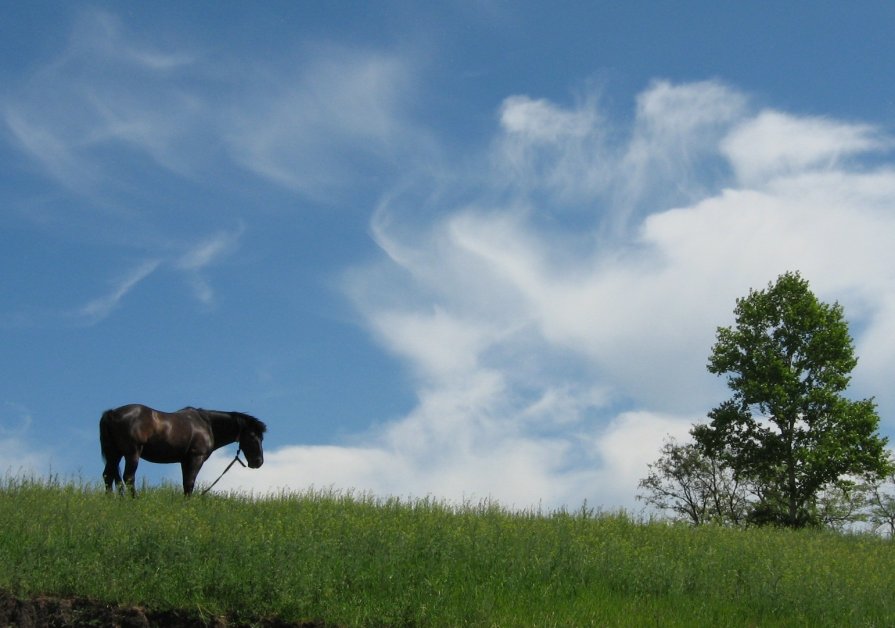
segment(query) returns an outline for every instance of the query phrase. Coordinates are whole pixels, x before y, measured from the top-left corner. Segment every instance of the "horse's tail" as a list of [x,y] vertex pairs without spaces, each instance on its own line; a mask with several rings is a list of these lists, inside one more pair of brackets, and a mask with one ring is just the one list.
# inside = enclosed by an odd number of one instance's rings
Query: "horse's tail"
[[101,451],[104,462],[108,462],[114,459],[115,454],[114,452],[113,437],[111,431],[111,423],[114,419],[116,415],[114,410],[108,410],[103,413],[99,423],[100,439]]

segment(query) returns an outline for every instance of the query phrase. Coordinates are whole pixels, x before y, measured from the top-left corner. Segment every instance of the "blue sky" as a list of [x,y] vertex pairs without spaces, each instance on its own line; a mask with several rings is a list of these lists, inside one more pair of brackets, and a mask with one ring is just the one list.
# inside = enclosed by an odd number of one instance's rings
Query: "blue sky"
[[[895,358],[895,184],[892,4],[880,2],[482,3],[107,3],[1,2],[0,7],[0,281],[0,454],[7,471],[100,478],[97,420],[104,409],[135,401],[170,410],[189,405],[250,412],[269,423],[265,467],[231,472],[219,486],[261,492],[311,486],[463,500],[493,497],[508,505],[635,507],[635,486],[667,434],[681,436],[727,394],[722,382],[704,370],[717,325],[730,324],[736,298],[790,270],[801,270],[821,299],[843,303],[861,359],[851,393],[877,397],[884,435],[895,436],[895,396],[890,387]],[[139,472],[152,481],[179,477],[177,467],[143,463]],[[229,459],[225,451],[211,459],[199,479],[210,481]]]

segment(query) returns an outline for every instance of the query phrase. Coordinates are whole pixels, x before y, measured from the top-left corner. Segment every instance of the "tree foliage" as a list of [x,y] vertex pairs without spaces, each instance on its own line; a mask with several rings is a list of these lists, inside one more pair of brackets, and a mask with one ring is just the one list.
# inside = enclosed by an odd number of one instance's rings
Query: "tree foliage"
[[881,481],[870,482],[867,491],[868,519],[877,531],[882,532],[891,538],[895,539],[895,461],[891,457],[889,474]]
[[695,525],[714,523],[739,525],[745,521],[749,502],[747,487],[719,458],[706,455],[702,448],[692,443],[682,444],[669,437],[662,446],[660,458],[648,466],[649,473],[639,484],[638,498],[659,509],[672,511],[681,518]]
[[765,290],[753,291],[736,302],[734,326],[719,328],[708,364],[708,371],[726,378],[733,395],[709,413],[709,423],[693,429],[697,444],[711,455],[721,458],[738,477],[748,477],[754,485],[758,499],[751,516],[756,523],[774,523],[795,527],[818,523],[818,495],[847,475],[880,475],[888,471],[884,439],[877,434],[879,420],[873,399],[852,401],[843,396],[857,361],[841,305],[820,303],[799,273],[786,273]]

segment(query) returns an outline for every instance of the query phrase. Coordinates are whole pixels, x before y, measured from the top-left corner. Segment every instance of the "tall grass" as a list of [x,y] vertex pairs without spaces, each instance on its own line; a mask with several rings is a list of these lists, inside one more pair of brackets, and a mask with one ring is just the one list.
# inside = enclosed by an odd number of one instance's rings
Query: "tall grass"
[[588,512],[511,513],[490,502],[455,508],[435,500],[376,500],[368,496],[320,490],[255,498],[239,495],[183,498],[174,487],[144,490],[136,500],[106,496],[97,486],[7,479],[0,489],[0,586],[19,594],[76,595],[161,609],[192,609],[207,615],[230,614],[237,618],[276,616],[293,621],[315,619],[343,625],[651,625],[674,626],[719,625],[895,626],[895,545],[880,538],[812,531],[742,530],[637,522],[627,516]]

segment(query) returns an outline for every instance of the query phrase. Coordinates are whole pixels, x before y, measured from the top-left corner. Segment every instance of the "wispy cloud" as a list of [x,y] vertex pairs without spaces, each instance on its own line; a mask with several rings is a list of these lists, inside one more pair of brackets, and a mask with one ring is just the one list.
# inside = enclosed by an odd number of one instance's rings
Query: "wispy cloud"
[[28,408],[20,404],[6,401],[0,404],[0,460],[4,461],[0,466],[0,472],[14,476],[20,476],[29,478],[44,475],[51,470],[51,462],[54,458],[49,451],[33,445],[28,438],[32,423],[32,415]]
[[97,169],[79,159],[66,139],[60,136],[56,129],[39,120],[34,120],[17,106],[7,106],[4,116],[7,127],[24,152],[39,163],[48,176],[69,189],[81,189],[92,186],[99,176]]
[[342,189],[373,183],[413,155],[425,154],[433,146],[424,129],[410,121],[416,72],[409,55],[336,45],[309,46],[285,52],[285,60],[230,59],[225,71],[185,43],[161,46],[142,40],[116,17],[103,11],[86,11],[78,21],[64,50],[20,85],[11,87],[0,104],[0,120],[43,175],[72,191],[95,198],[126,187],[134,179],[129,163],[145,169],[148,163],[166,174],[197,180],[223,168],[239,168],[310,198],[326,200],[339,196]]
[[207,106],[198,96],[199,90],[185,91],[172,79],[195,64],[194,56],[187,51],[161,50],[139,42],[115,17],[100,11],[86,11],[73,30],[67,46],[55,60],[32,74],[25,83],[10,87],[0,109],[0,115],[21,149],[41,167],[46,175],[68,189],[87,195],[95,195],[99,189],[113,187],[117,178],[125,178],[126,170],[117,165],[120,159],[109,159],[108,150],[120,148],[148,157],[160,168],[183,175],[192,172],[197,138],[209,133]]
[[181,269],[191,271],[200,271],[220,258],[232,252],[246,229],[242,224],[233,231],[220,231],[205,239],[198,242],[177,260],[176,266]]
[[[256,487],[327,485],[460,499],[492,495],[517,506],[593,503],[631,504],[637,480],[668,432],[680,436],[724,393],[704,368],[716,325],[728,324],[735,299],[787,270],[801,269],[823,299],[841,301],[852,320],[861,362],[854,382],[861,395],[877,395],[884,418],[893,416],[895,397],[885,378],[895,369],[895,252],[895,167],[888,158],[889,139],[871,124],[752,107],[748,94],[717,81],[677,84],[659,80],[644,89],[626,123],[609,116],[596,89],[584,89],[571,104],[523,94],[510,95],[495,107],[495,127],[482,152],[460,155],[454,163],[413,116],[420,71],[406,54],[330,45],[290,50],[280,64],[236,59],[222,73],[188,45],[158,46],[137,37],[105,12],[86,11],[60,55],[3,92],[0,121],[34,168],[61,187],[89,197],[124,197],[136,165],[166,177],[196,179],[218,164],[317,201],[338,198],[342,189],[401,179],[384,193],[370,225],[382,258],[347,272],[344,288],[372,336],[411,372],[417,403],[406,415],[328,447],[273,447],[262,470],[226,476],[223,485]],[[185,282],[201,305],[214,304],[222,289],[214,270],[243,240],[244,226],[231,229],[163,235],[164,245],[128,251],[133,266],[73,312],[82,323],[96,324],[110,316],[149,280]]]
[[94,324],[106,318],[119,304],[128,293],[141,282],[151,275],[161,265],[161,260],[148,260],[135,268],[118,281],[108,293],[90,301],[77,311],[78,316],[83,319],[89,324]]
[[309,197],[325,200],[338,196],[342,187],[354,188],[378,177],[406,161],[408,155],[424,153],[429,143],[424,131],[410,121],[408,106],[412,101],[414,70],[406,57],[370,50],[324,46],[311,49],[299,56],[298,71],[291,68],[246,89],[237,106],[227,113],[225,131],[232,159],[255,174]]
[[544,99],[535,100],[525,96],[513,96],[505,99],[500,108],[499,117],[501,132],[495,139],[495,148],[491,157],[492,172],[515,194],[525,194],[545,190],[561,201],[575,202],[604,192],[611,181],[612,175],[607,168],[607,157],[612,151],[607,135],[608,129],[600,112],[598,98],[594,95],[583,99],[569,110]]
[[[855,386],[877,396],[884,417],[891,416],[895,398],[879,378],[895,369],[895,279],[890,241],[895,231],[895,167],[862,164],[862,153],[881,147],[880,133],[870,126],[751,109],[742,93],[714,82],[680,85],[658,82],[641,94],[631,130],[612,123],[600,112],[517,96],[503,103],[489,161],[497,186],[511,186],[511,194],[497,194],[477,176],[465,193],[480,202],[443,203],[437,219],[421,225],[411,211],[434,201],[423,197],[390,197],[377,213],[373,231],[385,254],[379,263],[350,272],[345,285],[381,345],[401,359],[415,375],[418,403],[410,413],[343,447],[276,449],[261,470],[228,478],[228,486],[266,487],[334,484],[396,494],[431,494],[453,499],[493,496],[516,506],[592,503],[632,505],[637,482],[668,432],[679,437],[723,397],[723,385],[704,370],[716,326],[728,323],[736,298],[794,268],[804,272],[822,299],[841,301],[852,321],[859,350],[868,352],[874,371],[856,372]],[[543,213],[581,212],[573,197],[588,200],[594,214],[590,231],[544,224]],[[604,224],[628,221],[627,236],[610,240],[600,236]],[[786,131],[786,145],[769,144],[769,128]],[[667,185],[678,176],[689,182],[687,193]],[[650,199],[651,211],[641,204],[632,214],[630,199]],[[605,136],[628,137],[628,145],[604,143]],[[582,148],[597,147],[598,160]]]
[[[500,131],[496,136],[490,161],[492,166],[491,179],[502,183],[517,198],[546,193],[548,197],[539,211],[555,213],[575,211],[580,215],[592,215],[609,237],[630,236],[629,228],[662,203],[691,201],[710,192],[719,182],[705,174],[712,169],[704,167],[720,160],[718,144],[733,122],[742,118],[747,106],[747,97],[715,80],[677,85],[664,81],[657,81],[638,96],[634,122],[630,129],[621,128],[602,112],[599,90],[592,89],[581,94],[570,107],[542,99],[535,100],[525,96],[512,96],[505,99],[500,109]],[[596,204],[609,208],[608,213],[587,211]]]
[[96,324],[111,315],[129,293],[145,280],[162,268],[168,268],[177,272],[191,287],[195,298],[205,305],[211,305],[214,301],[214,289],[204,275],[204,271],[236,248],[245,230],[244,225],[239,225],[236,229],[229,231],[223,230],[189,245],[185,249],[166,258],[158,258],[146,260],[113,283],[113,287],[109,292],[91,300],[76,311],[76,316],[87,324]]
[[214,300],[214,292],[210,284],[203,275],[202,271],[223,257],[231,253],[237,247],[246,227],[241,223],[234,231],[220,231],[194,245],[174,262],[174,266],[185,273],[192,287],[195,298],[206,305],[212,304]]
[[884,139],[872,125],[847,123],[816,117],[799,117],[772,110],[768,110],[746,120],[726,137],[722,146],[722,150],[731,163],[740,182],[752,186],[759,185],[768,177],[790,176],[799,172],[816,169],[835,171],[844,158],[890,147],[892,142]]

